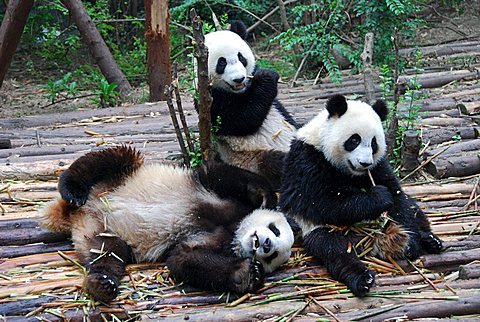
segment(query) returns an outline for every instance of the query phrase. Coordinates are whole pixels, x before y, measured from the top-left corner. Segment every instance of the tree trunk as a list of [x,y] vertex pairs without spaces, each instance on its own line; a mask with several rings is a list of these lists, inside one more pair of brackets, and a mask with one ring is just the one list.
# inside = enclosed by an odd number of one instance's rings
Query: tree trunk
[[290,30],[290,25],[289,25],[286,13],[285,5],[283,0],[277,0],[278,6],[280,13],[281,20],[282,24],[282,31],[287,31],[289,28]]
[[0,27],[0,88],[7,72],[20,39],[30,11],[35,0],[10,0],[8,3],[5,14]]
[[150,96],[150,101],[155,101],[166,100],[166,96],[164,92],[165,86],[171,84],[170,42],[169,22],[170,18],[168,5],[168,1],[162,0],[145,0],[146,27],[145,35],[147,43],[147,65],[149,82]]
[[373,33],[370,32],[365,35],[365,40],[364,49],[361,55],[362,60],[364,69],[364,82],[366,98],[367,103],[372,104],[375,102],[375,80],[373,76],[373,69],[372,65],[373,61],[373,43],[374,37]]
[[195,41],[194,54],[197,60],[198,89],[199,97],[199,122],[198,122],[200,141],[200,148],[206,162],[209,160],[213,150],[211,135],[211,112],[212,97],[210,91],[208,72],[208,49],[205,45],[201,18],[196,13],[194,9],[191,9],[190,16],[193,27],[193,32]]
[[114,83],[118,85],[118,90],[122,97],[126,95],[132,90],[131,86],[125,76],[116,63],[105,42],[96,28],[85,8],[80,0],[61,0],[62,2],[68,10],[80,33],[85,44],[89,49],[96,62],[100,68],[102,73],[109,83]]

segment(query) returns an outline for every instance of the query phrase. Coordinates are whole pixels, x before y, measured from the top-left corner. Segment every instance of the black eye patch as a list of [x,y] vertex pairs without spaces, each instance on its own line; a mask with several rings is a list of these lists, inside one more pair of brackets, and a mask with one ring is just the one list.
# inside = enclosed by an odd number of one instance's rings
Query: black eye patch
[[274,259],[278,257],[279,253],[278,251],[273,252],[275,253],[271,253],[273,254],[269,256],[264,259],[265,262],[267,263],[271,263]]
[[280,231],[276,226],[274,223],[270,223],[268,226],[269,229],[274,233],[276,237],[279,237],[280,235]]
[[377,153],[378,149],[378,145],[376,139],[376,137],[374,137],[371,142],[371,149],[372,147],[373,154]]
[[227,65],[227,62],[225,58],[223,57],[219,57],[217,61],[216,70],[215,70],[217,74],[223,74]]
[[238,56],[237,54],[239,61],[244,65],[242,66],[246,67],[248,63],[245,57],[239,52],[238,51]]
[[346,151],[350,152],[356,149],[361,142],[361,138],[360,135],[356,134],[353,134],[348,140],[344,142],[344,147]]

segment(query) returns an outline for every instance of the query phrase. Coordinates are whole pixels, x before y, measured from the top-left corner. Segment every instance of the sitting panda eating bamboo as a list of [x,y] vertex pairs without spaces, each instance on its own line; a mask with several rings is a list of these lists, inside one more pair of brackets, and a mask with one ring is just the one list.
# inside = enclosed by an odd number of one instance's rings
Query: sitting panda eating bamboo
[[211,164],[199,170],[184,169],[162,164],[144,164],[142,155],[129,147],[121,146],[87,154],[79,158],[61,175],[58,186],[61,197],[47,204],[42,211],[42,224],[54,231],[70,232],[78,255],[87,268],[86,290],[97,300],[109,302],[117,296],[119,289],[119,281],[125,274],[127,263],[165,260],[174,277],[197,287],[242,293],[253,291],[261,287],[265,272],[271,272],[282,264],[290,257],[293,240],[292,230],[283,214],[273,210],[276,205],[276,196],[266,180],[253,173],[225,164]]
[[[329,272],[334,278],[346,284],[355,295],[363,297],[374,283],[374,272],[368,269],[357,256],[365,243],[365,235],[373,237],[366,251],[371,250],[371,255],[387,259],[404,257],[414,259],[424,253],[438,253],[442,251],[442,241],[431,231],[428,219],[412,198],[404,193],[386,157],[386,144],[382,121],[386,119],[388,112],[385,102],[379,100],[371,106],[360,101],[347,101],[343,95],[335,95],[327,101],[326,108],[308,123],[298,130],[297,135],[286,158],[279,205],[283,211],[294,218],[302,229],[304,247],[308,252],[323,261]],[[377,229],[366,234],[358,234],[367,220],[378,222]]]
[[245,40],[247,36],[247,29],[241,21],[232,21],[230,29],[210,33],[205,36],[205,44],[208,48],[208,73],[212,91],[211,122],[217,125],[218,130],[216,144],[216,149],[222,161],[259,174],[267,178],[275,189],[279,190],[284,158],[289,149],[290,143],[295,134],[297,125],[290,114],[277,98],[279,74],[273,70],[257,68],[254,53]]

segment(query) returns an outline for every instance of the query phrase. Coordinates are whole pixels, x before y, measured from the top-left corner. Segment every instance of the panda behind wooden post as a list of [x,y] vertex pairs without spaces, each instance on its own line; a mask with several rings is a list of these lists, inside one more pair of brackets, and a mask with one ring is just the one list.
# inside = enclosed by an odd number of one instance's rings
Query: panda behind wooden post
[[[385,156],[386,145],[382,122],[387,116],[388,112],[384,101],[377,101],[373,106],[357,101],[348,101],[340,94],[329,99],[324,110],[299,130],[286,158],[280,198],[280,208],[294,218],[302,229],[304,246],[308,252],[324,262],[330,274],[336,279],[346,284],[355,295],[363,297],[374,283],[374,272],[366,268],[357,256],[355,246],[364,236],[358,235],[351,230],[338,229],[342,226],[351,226],[360,222],[379,219],[385,211],[391,220],[381,233],[376,234],[372,247],[372,255],[384,258],[400,258],[405,257],[413,259],[424,253],[439,253],[442,249],[442,242],[430,229],[428,218],[410,197],[403,192],[398,181]],[[369,178],[369,171],[373,179]]]
[[245,40],[247,33],[245,25],[239,21],[232,21],[230,30],[217,31],[205,35],[205,43],[208,49],[208,71],[212,89],[211,123],[216,124],[220,120],[219,130],[217,134],[216,149],[221,159],[225,162],[251,171],[262,175],[268,179],[275,189],[279,189],[284,157],[294,136],[297,126],[293,119],[284,107],[276,98],[279,75],[275,71],[256,68],[254,54]]
[[133,149],[123,146],[86,154],[75,161],[59,178],[59,191],[62,197],[47,204],[41,211],[43,225],[54,231],[71,232],[76,251],[81,261],[87,268],[86,290],[96,299],[106,302],[113,300],[119,292],[119,281],[125,274],[125,268],[128,263],[165,260],[173,276],[197,287],[242,293],[254,291],[262,286],[264,274],[272,271],[290,258],[293,234],[285,216],[281,213],[273,210],[276,206],[276,196],[267,181],[259,175],[222,163],[210,164],[199,170],[184,169],[162,164],[143,164],[143,157]]

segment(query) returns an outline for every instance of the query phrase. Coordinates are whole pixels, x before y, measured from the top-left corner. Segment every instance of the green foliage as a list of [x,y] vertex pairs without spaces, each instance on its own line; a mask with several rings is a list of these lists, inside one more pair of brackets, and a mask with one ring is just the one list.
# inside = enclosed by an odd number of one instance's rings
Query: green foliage
[[117,105],[119,98],[119,94],[117,90],[117,84],[113,83],[108,83],[108,80],[102,79],[99,84],[99,89],[95,92],[96,96],[94,97],[93,101],[98,107],[103,108],[115,106]]
[[258,59],[256,62],[256,66],[263,69],[271,69],[277,71],[282,77],[291,78],[293,77],[296,71],[296,70],[293,65],[293,64],[287,61],[277,59],[273,60],[268,59]]
[[73,73],[67,73],[60,79],[55,81],[49,80],[46,85],[41,87],[46,90],[48,99],[54,104],[59,98],[70,98],[75,97],[78,90],[78,85],[76,81],[69,81]]
[[[332,47],[341,48],[340,52],[346,54],[352,64],[358,69],[361,65],[360,54],[363,50],[363,40],[366,32],[375,32],[375,58],[374,63],[380,66],[384,64],[392,65],[394,55],[392,35],[394,28],[398,29],[404,40],[413,35],[413,31],[421,21],[411,17],[422,8],[422,0],[361,0],[353,2],[353,7],[347,7],[348,4],[341,0],[323,1],[306,4],[296,5],[291,14],[295,17],[292,28],[280,34],[272,40],[278,42],[287,49],[297,49],[299,57],[295,57],[296,61],[308,53],[310,61],[318,61],[323,65],[333,81],[341,81],[340,69],[332,53]],[[345,41],[345,39],[355,39],[354,43]]]
[[[200,144],[199,137],[195,137],[193,141],[193,151],[189,151],[188,153],[190,158],[190,166],[194,168],[199,166],[202,165],[203,161],[203,155],[200,148]],[[221,124],[221,117],[217,115],[217,118],[215,122],[211,127],[212,143],[215,144],[217,137]],[[193,139],[194,135],[191,131],[191,136]]]
[[[415,62],[413,66],[414,74],[409,80],[405,93],[399,97],[399,105],[404,106],[401,110],[393,102],[389,102],[389,107],[390,111],[389,120],[395,115],[398,117],[398,128],[395,139],[396,147],[392,150],[393,158],[390,162],[394,168],[397,168],[401,161],[401,149],[406,130],[415,130],[417,127],[421,118],[420,111],[421,106],[419,103],[420,100],[426,98],[426,94],[421,92],[421,85],[418,81],[418,76],[423,71],[418,67],[419,63],[423,60],[423,56],[422,52],[418,51],[415,54]],[[384,65],[380,70],[380,78],[382,82],[380,86],[382,90],[382,98],[385,99],[392,94],[394,82],[391,72],[387,65]]]

